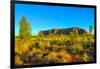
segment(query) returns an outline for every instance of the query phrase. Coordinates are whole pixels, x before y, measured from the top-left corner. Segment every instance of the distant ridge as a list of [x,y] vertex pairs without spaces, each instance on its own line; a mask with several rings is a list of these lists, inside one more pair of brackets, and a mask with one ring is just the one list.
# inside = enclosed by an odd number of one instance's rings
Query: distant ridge
[[38,35],[45,35],[46,36],[50,34],[51,33],[55,34],[56,35],[64,34],[65,35],[69,35],[71,31],[72,32],[76,32],[80,35],[85,34],[83,33],[88,34],[88,32],[84,29],[76,27],[71,27],[73,28],[68,28],[56,29],[44,30],[39,32]]

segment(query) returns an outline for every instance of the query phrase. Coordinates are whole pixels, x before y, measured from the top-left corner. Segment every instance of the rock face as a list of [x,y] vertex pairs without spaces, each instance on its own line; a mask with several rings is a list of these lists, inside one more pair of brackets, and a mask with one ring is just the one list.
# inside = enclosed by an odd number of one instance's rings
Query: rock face
[[85,29],[73,27],[72,28],[68,28],[58,29],[53,29],[41,31],[37,34],[43,36],[41,35],[46,36],[50,35],[48,34],[59,35],[61,34],[68,35],[71,33],[69,32],[75,32],[79,34],[77,35],[88,34],[88,33]]

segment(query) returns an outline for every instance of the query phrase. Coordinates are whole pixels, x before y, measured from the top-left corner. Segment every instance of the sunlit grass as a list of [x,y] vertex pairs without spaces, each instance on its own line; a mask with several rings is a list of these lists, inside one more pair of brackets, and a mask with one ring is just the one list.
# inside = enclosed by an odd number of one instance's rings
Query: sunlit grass
[[16,37],[15,40],[15,54],[16,52],[15,59],[15,64],[18,65],[23,65],[28,64],[32,65],[36,64],[34,65],[43,64],[59,63],[63,63],[78,62],[83,62],[94,61],[94,39],[93,35],[77,35],[79,36],[71,35],[56,35],[54,36],[47,36],[39,37],[41,36],[32,37],[31,40],[24,42],[25,41],[20,41],[19,37]]

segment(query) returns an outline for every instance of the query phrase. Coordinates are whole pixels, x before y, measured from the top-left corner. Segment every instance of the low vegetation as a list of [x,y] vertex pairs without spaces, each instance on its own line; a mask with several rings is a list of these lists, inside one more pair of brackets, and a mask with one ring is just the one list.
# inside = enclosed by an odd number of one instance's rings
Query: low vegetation
[[[18,65],[32,65],[49,64],[66,63],[81,62],[85,62],[92,61],[96,60],[94,58],[94,45],[95,47],[94,42],[94,35],[88,34],[89,35],[85,34],[79,35],[77,33],[73,32],[70,33],[70,35],[62,35],[64,34],[59,35],[55,35],[51,36],[53,35],[43,36],[35,36],[33,37],[28,29],[30,28],[29,24],[27,28],[27,23],[25,27],[22,25],[24,24],[20,24],[20,27],[23,27],[21,28],[20,29],[20,35],[16,37],[15,38],[15,64]],[[24,22],[25,24],[25,16],[21,22],[22,23]],[[22,29],[24,28],[24,30]]]

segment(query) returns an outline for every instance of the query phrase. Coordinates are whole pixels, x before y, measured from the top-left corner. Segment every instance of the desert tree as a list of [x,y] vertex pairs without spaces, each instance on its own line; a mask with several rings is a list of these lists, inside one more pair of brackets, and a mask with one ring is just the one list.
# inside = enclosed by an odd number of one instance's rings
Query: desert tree
[[31,37],[31,28],[30,24],[27,20],[25,16],[24,15],[19,23],[19,35],[20,39],[27,40],[29,40]]
[[91,24],[89,27],[89,34],[92,34],[93,28],[93,26]]
[[72,30],[75,36],[78,36],[78,29],[77,28],[73,28],[73,30]]

